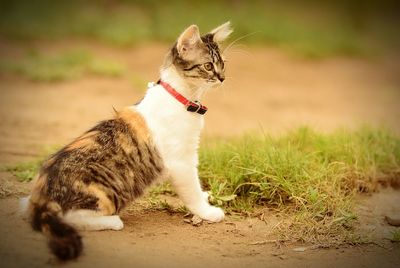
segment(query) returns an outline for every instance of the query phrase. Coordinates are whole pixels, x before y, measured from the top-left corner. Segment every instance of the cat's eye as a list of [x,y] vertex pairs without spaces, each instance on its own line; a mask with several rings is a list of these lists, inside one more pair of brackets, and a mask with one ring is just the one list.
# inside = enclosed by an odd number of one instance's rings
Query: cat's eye
[[211,71],[213,68],[213,64],[210,62],[208,62],[204,64],[204,68],[208,71]]

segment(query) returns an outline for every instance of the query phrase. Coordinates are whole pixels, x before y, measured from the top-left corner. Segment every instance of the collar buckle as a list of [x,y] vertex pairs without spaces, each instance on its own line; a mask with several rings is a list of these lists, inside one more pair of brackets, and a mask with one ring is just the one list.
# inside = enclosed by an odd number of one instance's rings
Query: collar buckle
[[201,104],[194,102],[188,102],[185,106],[187,111],[191,112],[198,113],[202,106],[201,105]]
[[185,107],[187,111],[200,114],[200,115],[204,115],[207,111],[207,107],[202,105],[199,101],[193,101],[195,102],[190,101],[183,96],[168,84],[160,80],[156,83],[159,84],[169,93],[177,100],[182,103]]

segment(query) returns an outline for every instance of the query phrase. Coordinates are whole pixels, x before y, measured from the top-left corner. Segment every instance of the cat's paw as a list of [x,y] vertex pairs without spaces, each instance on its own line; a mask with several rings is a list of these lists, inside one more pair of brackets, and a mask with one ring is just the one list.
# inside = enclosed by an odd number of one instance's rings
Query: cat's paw
[[210,221],[213,222],[219,222],[223,220],[225,215],[222,209],[217,207],[212,206],[208,206],[208,207],[204,209],[197,215],[204,220]]
[[110,225],[109,225],[111,230],[115,230],[118,231],[123,229],[124,225],[122,221],[118,215],[112,215],[114,216],[109,216],[111,221],[110,220]]

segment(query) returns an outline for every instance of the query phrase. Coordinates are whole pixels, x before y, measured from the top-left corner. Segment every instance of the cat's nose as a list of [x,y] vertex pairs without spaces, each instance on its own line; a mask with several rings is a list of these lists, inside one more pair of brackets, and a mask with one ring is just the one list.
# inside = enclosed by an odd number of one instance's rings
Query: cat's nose
[[225,76],[220,74],[217,75],[219,81],[222,83],[225,79]]

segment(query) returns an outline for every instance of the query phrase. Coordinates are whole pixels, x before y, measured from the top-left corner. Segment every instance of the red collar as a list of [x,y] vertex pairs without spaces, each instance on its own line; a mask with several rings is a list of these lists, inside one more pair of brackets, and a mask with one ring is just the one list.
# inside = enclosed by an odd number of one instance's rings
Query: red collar
[[203,115],[208,111],[207,107],[199,103],[201,102],[193,102],[187,99],[182,95],[179,93],[171,86],[167,83],[161,80],[160,79],[157,83],[161,85],[166,91],[185,106],[187,111],[192,112],[194,112]]

